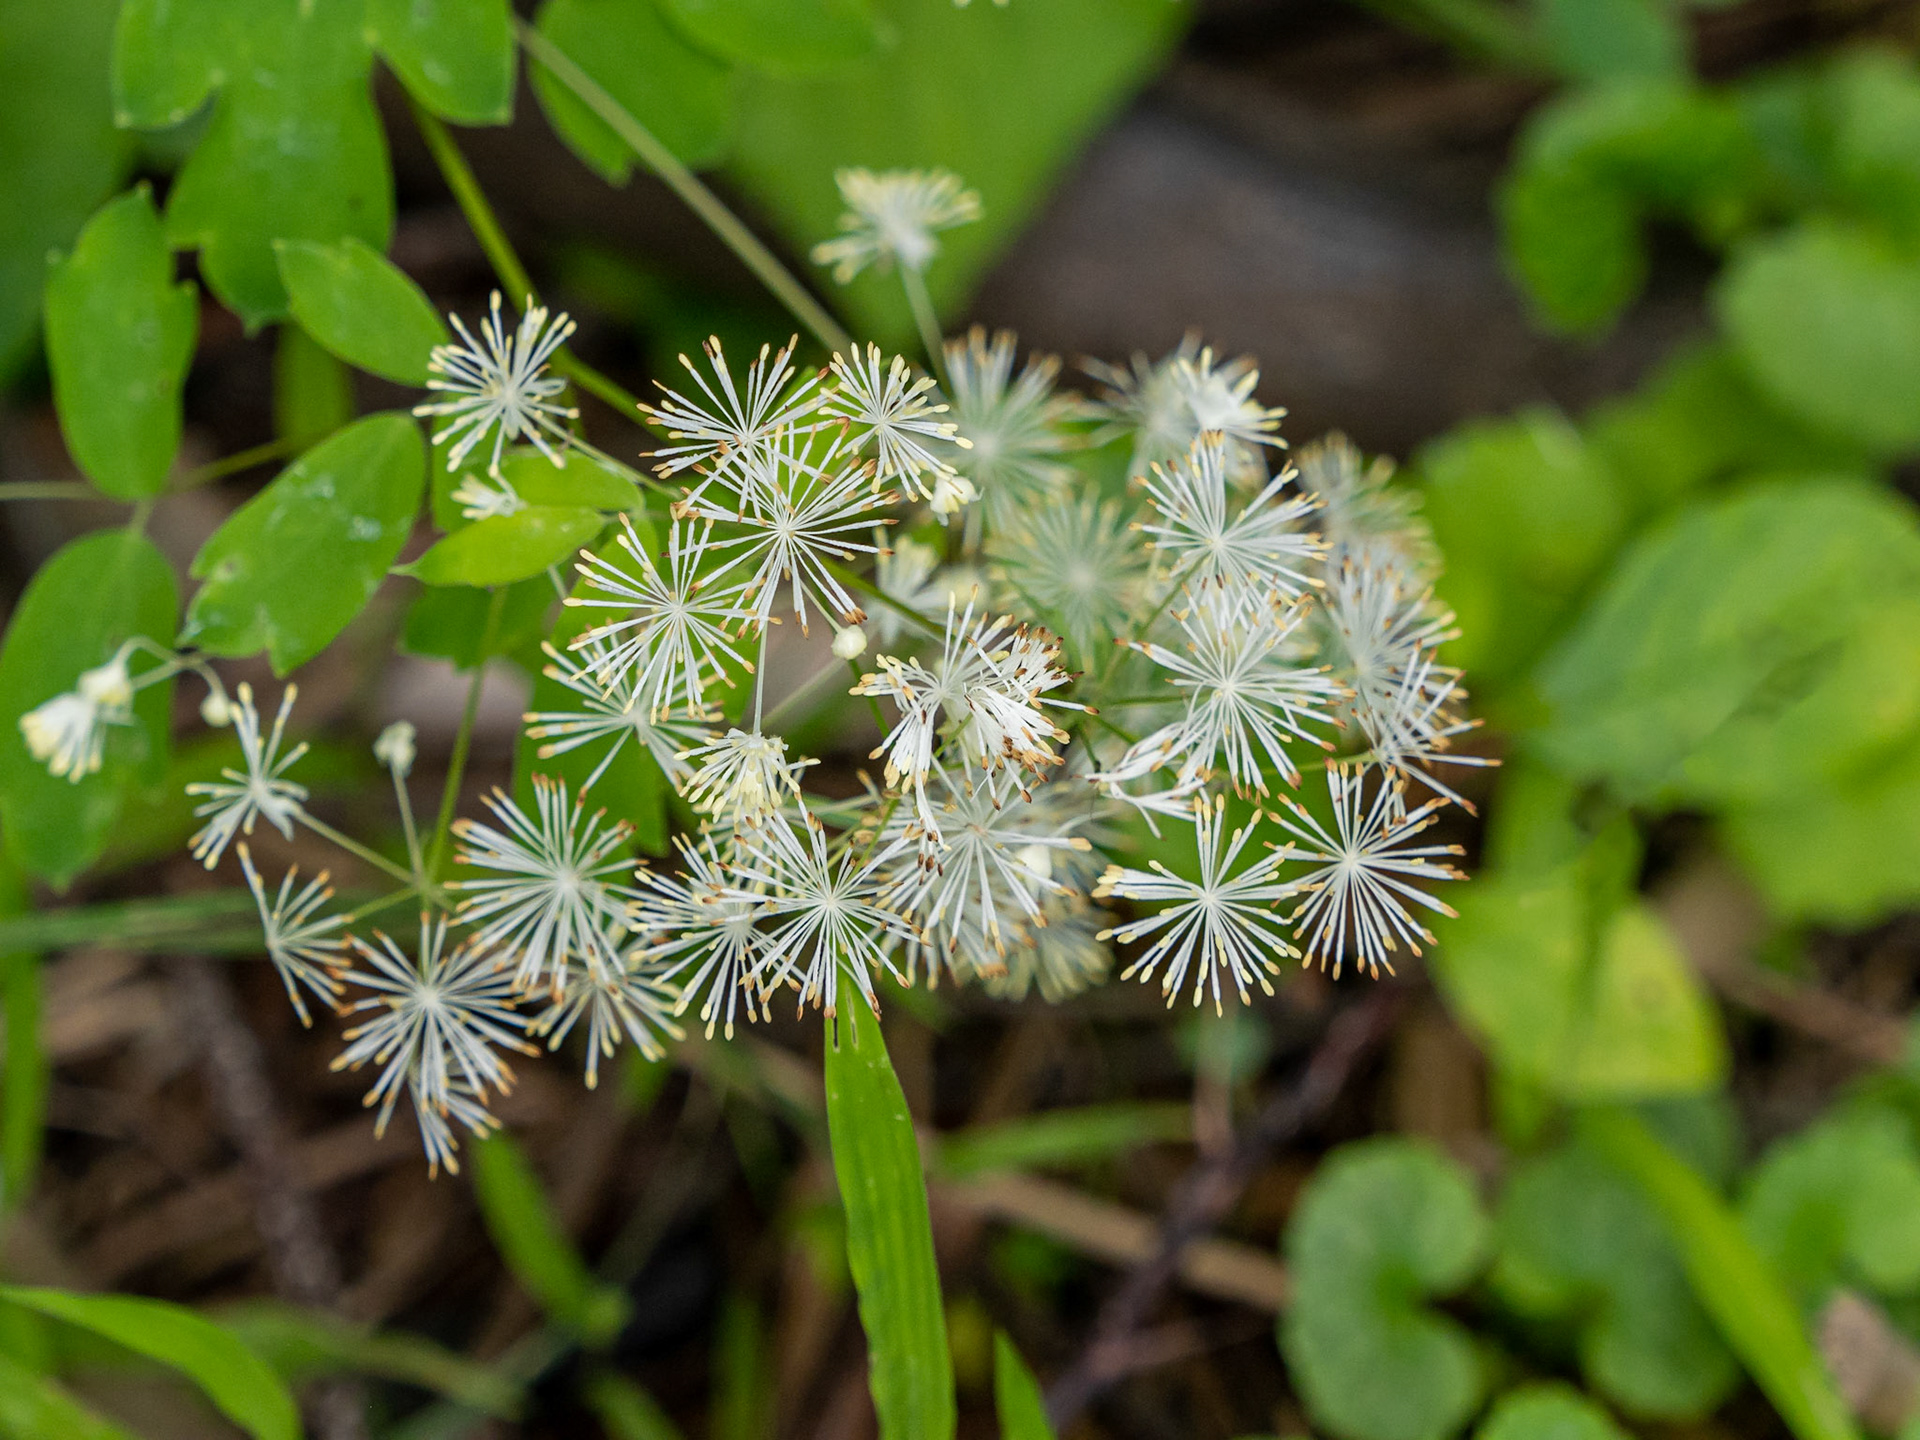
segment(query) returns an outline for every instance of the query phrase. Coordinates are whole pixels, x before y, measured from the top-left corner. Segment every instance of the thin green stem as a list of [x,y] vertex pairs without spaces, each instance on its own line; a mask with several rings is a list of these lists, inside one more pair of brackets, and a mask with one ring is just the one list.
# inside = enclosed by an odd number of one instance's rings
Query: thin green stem
[[362,920],[418,896],[419,892],[415,887],[408,887],[368,901],[340,916],[343,928],[352,926]]
[[797,688],[777,704],[765,717],[763,729],[777,731],[811,702],[840,668],[843,662],[835,657],[820,667]]
[[872,580],[837,562],[827,561],[824,566],[840,582],[877,600],[928,633],[937,635],[942,628],[902,601],[887,593]]
[[351,854],[411,887],[415,887],[416,877],[405,868],[317,818],[302,808],[298,813],[302,823],[319,835]]
[[559,47],[523,20],[517,25],[522,49],[600,118],[716,234],[790,312],[828,350],[851,356],[854,345],[850,336],[756,236],[678,158]]
[[86,500],[111,499],[84,481],[19,481],[0,483],[0,501],[65,500]]
[[492,591],[476,664],[451,754],[426,873],[430,882],[436,880],[443,865],[460,788],[469,754],[485,676],[486,664],[496,642],[503,613],[506,590],[497,586]]
[[423,856],[409,795],[403,777],[397,769],[391,773],[408,850],[410,864],[413,870],[416,885],[424,890],[426,883]]
[[[538,297],[528,271],[512,245],[448,127],[416,102],[409,100],[416,125],[484,254],[517,308]],[[552,367],[590,393],[634,419],[641,403],[637,396],[563,348],[551,356]]]
[[293,454],[301,447],[298,438],[288,436],[275,439],[208,463],[186,472],[170,489],[175,492],[191,489],[213,481]]
[[902,282],[922,345],[926,352],[931,372],[950,393],[951,387],[946,368],[944,347],[938,317],[922,273],[917,269],[902,264],[900,272]]

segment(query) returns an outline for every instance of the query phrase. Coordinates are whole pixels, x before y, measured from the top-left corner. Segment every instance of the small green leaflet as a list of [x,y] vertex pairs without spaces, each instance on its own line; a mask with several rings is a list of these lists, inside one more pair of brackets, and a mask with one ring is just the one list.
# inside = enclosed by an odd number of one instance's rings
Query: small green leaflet
[[277,673],[285,674],[320,652],[365,606],[405,542],[420,503],[426,460],[425,444],[411,417],[394,411],[362,418],[307,453],[231,517],[197,554],[191,573],[205,582],[193,600],[180,639],[219,655],[242,656],[266,649]]
[[1571,1387],[1560,1383],[1535,1383],[1520,1386],[1500,1397],[1475,1433],[1475,1440],[1631,1440],[1628,1434],[1600,1407]]
[[450,339],[446,326],[421,289],[386,258],[358,238],[349,236],[337,243],[279,240],[273,242],[280,275],[290,297],[291,313],[307,333],[337,357],[364,370],[404,384],[420,386],[426,384],[430,351]]
[[466,525],[449,535],[401,571],[433,586],[498,586],[527,579],[565,561],[597,536],[607,521],[599,510],[574,506],[528,505],[509,515],[492,516]]
[[92,1331],[116,1343],[177,1370],[193,1380],[227,1417],[256,1440],[300,1440],[299,1416],[292,1397],[263,1361],[230,1333],[189,1309],[150,1299],[118,1295],[81,1295],[59,1290],[10,1286],[0,1287],[0,1298]]
[[511,118],[515,76],[515,49],[509,0],[367,0],[367,26],[372,43],[417,100],[445,120],[464,125],[504,124]]

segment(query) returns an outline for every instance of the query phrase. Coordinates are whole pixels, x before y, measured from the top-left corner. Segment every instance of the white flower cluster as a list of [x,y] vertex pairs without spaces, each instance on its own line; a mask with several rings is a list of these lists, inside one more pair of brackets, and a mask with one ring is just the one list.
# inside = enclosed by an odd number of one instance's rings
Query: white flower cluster
[[[668,503],[634,507],[601,550],[584,551],[546,672],[567,702],[524,718],[542,761],[581,752],[592,766],[580,790],[538,774],[451,828],[460,878],[441,882],[406,801],[413,731],[396,725],[377,743],[403,811],[409,866],[372,854],[314,820],[282,746],[292,686],[267,733],[244,685],[233,710],[244,766],[205,786],[193,852],[209,866],[261,816],[284,834],[299,821],[398,875],[422,904],[419,944],[411,958],[387,936],[348,937],[353,916],[325,916],[326,877],[269,891],[240,847],[273,960],[304,1023],[310,998],[355,1017],[339,1065],[379,1067],[368,1101],[384,1124],[406,1092],[433,1166],[454,1168],[457,1130],[484,1133],[514,1054],[559,1046],[584,1020],[587,1083],[624,1039],[656,1057],[689,1010],[712,1032],[764,1016],[780,991],[833,1015],[849,986],[877,1005],[876,981],[979,983],[999,996],[1063,998],[1106,976],[1118,944],[1127,976],[1158,980],[1169,1002],[1271,993],[1283,958],[1377,973],[1430,940],[1421,913],[1449,913],[1429,887],[1459,876],[1428,832],[1461,794],[1448,782],[1468,721],[1458,672],[1438,659],[1453,623],[1431,598],[1435,554],[1409,498],[1338,436],[1284,465],[1279,412],[1256,401],[1257,369],[1187,342],[1166,358],[1096,369],[1093,399],[1062,392],[1059,364],[978,329],[944,345],[931,375],[871,345],[803,371],[790,344],[735,367],[716,340],[643,412],[666,440],[650,459]],[[481,342],[435,355],[457,451],[529,439],[550,455],[570,441],[544,360],[568,326],[532,309],[512,336],[495,308]],[[877,258],[917,271],[976,202],[948,176],[843,176],[853,215],[818,257],[848,273]],[[132,692],[119,660],[28,717],[27,742],[60,774],[97,764],[99,727],[123,718]],[[840,673],[878,727],[878,780],[795,753],[779,720]],[[634,866],[629,821],[596,808],[596,788],[621,756],[656,767],[694,821],[669,864]],[[833,642],[816,675],[767,708],[768,641],[790,617],[801,636],[823,622]],[[501,514],[497,494],[477,480],[462,503]]]

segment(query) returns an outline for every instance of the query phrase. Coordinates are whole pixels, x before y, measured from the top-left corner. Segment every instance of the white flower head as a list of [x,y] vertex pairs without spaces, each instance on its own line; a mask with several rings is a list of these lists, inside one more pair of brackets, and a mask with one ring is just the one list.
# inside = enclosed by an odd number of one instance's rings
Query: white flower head
[[682,761],[699,764],[682,792],[690,805],[731,825],[750,823],[780,808],[788,799],[799,800],[799,770],[818,762],[808,758],[792,764],[786,760],[786,741],[779,736],[730,728],[724,736],[683,754]]
[[940,250],[934,233],[981,218],[979,194],[966,188],[958,176],[944,170],[896,170],[876,173],[861,167],[837,170],[835,180],[848,209],[838,220],[842,234],[815,246],[811,256],[816,264],[832,266],[835,280],[844,285],[871,264],[897,264],[908,270],[922,272]]
[[764,1017],[769,986],[755,983],[766,959],[766,938],[758,923],[766,912],[764,895],[737,888],[739,877],[733,873],[735,842],[708,835],[699,841],[676,837],[685,874],[668,874],[645,867],[638,872],[639,892],[629,911],[629,926],[638,934],[648,963],[657,965],[662,982],[677,982],[676,1016],[699,1000],[699,1016],[710,1039],[720,1023],[731,1040],[743,998],[749,1023],[756,1017],[756,1000]]
[[[349,1013],[367,1013],[372,1017],[344,1032],[347,1048],[332,1063],[332,1069],[358,1069],[370,1062],[383,1068],[363,1104],[379,1107],[375,1135],[383,1135],[402,1090],[410,1091],[418,1109],[459,1119],[471,1129],[470,1109],[481,1106],[489,1093],[509,1091],[514,1077],[500,1050],[537,1053],[519,1037],[526,1020],[514,1012],[511,981],[484,949],[468,946],[446,950],[447,921],[421,915],[418,960],[410,960],[387,935],[374,931],[375,945],[353,938],[348,942],[369,967],[343,977],[371,992],[351,1005]],[[423,1140],[431,1162],[453,1168],[448,1159],[451,1136],[442,1126],[432,1131],[422,1125]]]
[[30,755],[53,775],[76,783],[102,768],[107,726],[133,724],[133,682],[128,666],[128,649],[124,647],[101,666],[81,672],[74,690],[59,694],[19,717],[19,727]]
[[1058,503],[1036,513],[1016,529],[999,536],[991,548],[996,578],[1071,642],[1077,659],[1084,662],[1099,648],[1123,633],[1129,615],[1142,594],[1148,561],[1117,503],[1087,497]]
[[1394,803],[1403,810],[1405,783],[1416,779],[1437,798],[1462,806],[1469,814],[1478,813],[1472,803],[1443,780],[1437,772],[1440,766],[1491,767],[1500,763],[1492,758],[1458,753],[1452,749],[1453,742],[1479,728],[1480,720],[1463,717],[1456,707],[1463,706],[1466,698],[1458,686],[1458,672],[1438,665],[1430,656],[1420,656],[1405,671],[1390,706],[1384,709],[1366,708],[1357,715],[1367,734],[1370,760],[1383,768],[1395,783],[1388,787]]
[[569,961],[564,979],[551,1004],[532,1020],[528,1033],[547,1038],[549,1051],[557,1050],[584,1016],[587,1023],[584,1080],[589,1090],[597,1087],[599,1061],[613,1057],[623,1040],[629,1040],[648,1060],[664,1058],[663,1040],[685,1038],[671,1016],[677,996],[673,987],[663,982],[658,968],[648,961],[640,945],[616,950],[611,965],[583,965]]
[[684,354],[678,358],[692,380],[698,396],[684,395],[661,385],[661,403],[641,406],[642,412],[675,442],[654,452],[655,470],[664,477],[695,466],[705,471],[711,480],[734,485],[741,483],[740,471],[772,439],[810,418],[820,403],[817,374],[797,376],[791,360],[797,336],[776,352],[766,344],[748,366],[743,385],[736,383],[718,337],[709,337],[703,347],[711,379]]
[[374,742],[372,749],[376,760],[391,771],[397,779],[405,779],[410,773],[417,758],[417,729],[410,721],[398,720],[385,727]]
[[[1434,936],[1414,916],[1408,905],[1451,917],[1456,912],[1412,882],[1457,880],[1465,877],[1443,858],[1462,854],[1458,845],[1411,846],[1406,843],[1432,824],[1434,814],[1444,802],[1436,799],[1407,814],[1397,809],[1392,794],[1397,784],[1391,777],[1365,769],[1354,772],[1330,762],[1326,770],[1335,823],[1331,833],[1291,797],[1280,797],[1294,818],[1279,817],[1280,824],[1307,848],[1288,846],[1275,854],[1319,864],[1292,887],[1308,897],[1286,918],[1305,947],[1305,963],[1331,964],[1336,979],[1351,951],[1355,963],[1376,977],[1382,968],[1392,973],[1391,954],[1403,944],[1417,957]],[[1378,775],[1371,801],[1365,795],[1369,773]]]
[[[936,548],[905,535],[878,553],[875,578],[879,589],[899,606],[922,616],[932,616],[927,628],[934,628],[947,603],[946,589],[933,578],[942,558]],[[862,624],[881,646],[893,643],[911,623],[892,605],[882,605]]]
[[1227,460],[1233,477],[1243,481],[1264,473],[1261,449],[1285,447],[1277,432],[1286,412],[1283,408],[1263,406],[1252,397],[1260,375],[1250,356],[1218,364],[1210,347],[1204,347],[1197,356],[1176,358],[1172,369],[1175,382],[1183,397],[1196,434],[1219,433],[1229,442]]
[[580,709],[525,713],[522,718],[528,738],[542,742],[535,755],[544,760],[605,739],[612,742],[581,788],[591,790],[631,738],[643,746],[671,783],[678,787],[692,774],[682,752],[708,738],[706,723],[718,718],[718,711],[703,710],[689,720],[678,720],[656,713],[651,697],[643,695],[635,685],[646,672],[611,663],[608,640],[589,641],[575,653],[561,652],[545,641],[541,647],[551,662],[541,672],[580,698]]
[[547,363],[576,327],[564,313],[553,318],[529,297],[517,328],[509,332],[501,312],[502,298],[495,290],[477,341],[458,316],[448,316],[461,342],[432,348],[427,388],[453,397],[415,406],[414,415],[445,417],[447,423],[432,436],[435,444],[454,439],[448,458],[448,470],[457,470],[468,454],[492,437],[489,472],[497,475],[504,446],[525,438],[558,466],[563,462],[554,442],[564,448],[571,438],[563,422],[577,417],[577,411],[553,400],[567,387],[563,379],[546,373]]
[[346,917],[315,914],[333,895],[325,870],[296,891],[297,867],[288,871],[271,900],[252,862],[248,845],[243,841],[237,846],[243,870],[259,911],[267,953],[281,979],[290,1002],[303,1027],[311,1027],[311,1017],[300,988],[304,987],[331,1009],[336,1009],[344,988],[339,977],[348,967],[345,937],[340,934]]
[[1259,373],[1250,356],[1217,365],[1211,348],[1202,348],[1197,333],[1189,332],[1174,351],[1155,362],[1137,351],[1127,369],[1092,360],[1082,366],[1103,385],[1094,409],[1108,421],[1095,437],[1099,443],[1126,434],[1134,439],[1129,473],[1136,478],[1184,455],[1201,433],[1212,430],[1223,434],[1227,477],[1238,485],[1266,477],[1262,449],[1284,445],[1276,433],[1285,410],[1263,407],[1251,398]]
[[436,1178],[441,1169],[455,1175],[459,1174],[457,1125],[476,1138],[482,1138],[502,1128],[500,1123],[464,1081],[455,1076],[450,1080],[438,1105],[424,1100],[418,1091],[412,1092],[411,1099],[416,1122],[429,1166],[429,1179]]
[[1423,590],[1437,575],[1441,562],[1430,531],[1419,513],[1420,493],[1412,486],[1393,485],[1394,466],[1386,456],[1368,462],[1343,433],[1330,433],[1296,454],[1299,488],[1314,496],[1320,506],[1315,520],[1327,543],[1326,573],[1331,576],[1348,564],[1363,569],[1397,571],[1408,588]]
[[1126,968],[1122,978],[1149,978],[1164,965],[1160,987],[1171,1007],[1192,975],[1192,1002],[1197,1006],[1210,993],[1218,1011],[1223,1009],[1222,977],[1230,980],[1242,1003],[1250,1001],[1249,984],[1274,994],[1269,975],[1281,973],[1272,956],[1298,954],[1288,942],[1274,906],[1299,888],[1277,878],[1286,852],[1272,851],[1237,873],[1232,873],[1260,817],[1227,835],[1224,822],[1224,801],[1217,796],[1212,804],[1197,804],[1193,813],[1198,851],[1198,879],[1186,879],[1154,859],[1149,872],[1115,866],[1108,869],[1094,892],[1096,898],[1114,897],[1166,905],[1157,912],[1102,932],[1098,938],[1130,942],[1157,934],[1153,944]]
[[928,483],[952,474],[951,467],[929,448],[928,441],[958,443],[956,424],[940,419],[949,407],[939,399],[932,376],[914,377],[904,358],[895,355],[883,370],[883,351],[871,343],[850,361],[835,353],[830,367],[838,382],[822,397],[821,415],[841,418],[849,426],[854,444],[863,451],[871,445],[876,457],[876,483],[899,483],[905,494],[916,499],[932,493]]
[[948,519],[978,499],[978,492],[971,480],[952,471],[944,471],[936,476],[928,498],[929,509],[937,516]]
[[474,521],[514,515],[527,507],[513,485],[502,475],[490,482],[477,475],[467,474],[448,497],[458,505],[463,519]]
[[293,823],[309,793],[306,787],[281,777],[310,747],[303,741],[282,755],[278,753],[298,687],[287,684],[271,730],[263,742],[259,717],[250,685],[243,681],[237,688],[233,723],[242,752],[244,771],[222,768],[223,781],[189,783],[186,793],[210,797],[192,813],[208,822],[190,839],[190,852],[210,871],[237,834],[252,835],[256,820],[263,817],[287,839],[292,837]]
[[984,328],[975,325],[964,338],[946,342],[945,355],[956,435],[946,460],[984,500],[988,521],[997,528],[1015,524],[1025,512],[1056,497],[1073,478],[1073,470],[1059,458],[1078,443],[1063,425],[1079,413],[1075,401],[1053,394],[1060,367],[1056,357],[1034,355],[1015,378],[1016,339],[1010,331],[999,331],[990,338]]
[[984,976],[985,990],[997,998],[1018,1002],[1033,988],[1049,1003],[1059,1003],[1105,979],[1114,958],[1109,945],[1100,939],[1099,913],[1082,901],[1052,902],[1045,909],[1046,924],[1028,930],[1024,943],[1009,949],[1003,974]]
[[1138,525],[1189,587],[1208,584],[1256,595],[1275,593],[1290,598],[1320,584],[1319,569],[1325,549],[1318,535],[1303,528],[1317,508],[1313,497],[1288,490],[1290,471],[1272,479],[1254,497],[1235,509],[1227,492],[1227,440],[1218,431],[1202,433],[1186,455],[1165,467],[1157,466],[1144,484],[1159,518]]
[[1457,671],[1422,665],[1443,644],[1457,636],[1453,614],[1437,605],[1430,590],[1415,587],[1398,570],[1347,562],[1328,578],[1321,615],[1330,640],[1325,648],[1336,660],[1335,673],[1351,694],[1350,717],[1371,735],[1383,729],[1386,717],[1406,703],[1405,689],[1409,676],[1419,675],[1428,688],[1450,695],[1457,682]]

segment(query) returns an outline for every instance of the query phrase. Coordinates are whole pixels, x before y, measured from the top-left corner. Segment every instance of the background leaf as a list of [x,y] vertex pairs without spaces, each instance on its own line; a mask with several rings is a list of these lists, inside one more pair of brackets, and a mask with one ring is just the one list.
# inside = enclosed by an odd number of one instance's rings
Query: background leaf
[[868,1340],[870,1384],[883,1440],[951,1440],[956,1424],[954,1390],[937,1266],[933,1250],[919,1149],[903,1092],[890,1064],[878,1020],[857,989],[849,985],[826,1049],[826,1097],[833,1164],[846,1217],[848,1257],[858,1297],[860,1321]]
[[1500,1397],[1475,1433],[1475,1440],[1627,1440],[1627,1435],[1605,1411],[1568,1386],[1549,1383],[1526,1384]]
[[1110,1158],[1149,1144],[1185,1141],[1192,1133],[1192,1106],[1176,1103],[1124,1103],[1063,1108],[990,1125],[974,1126],[940,1136],[935,1164],[943,1175],[958,1178],[993,1170],[1018,1170]]
[[508,0],[367,0],[367,27],[374,46],[402,80],[411,95],[441,118],[462,125],[506,124],[512,114],[516,52]]
[[1055,1432],[1048,1418],[1041,1390],[1032,1373],[1005,1332],[996,1330],[994,1344],[994,1382],[995,1404],[1002,1440],[1055,1440]]
[[[360,419],[299,459],[225,522],[195,556],[192,573],[205,582],[193,599],[180,639],[219,655],[240,656],[266,649],[277,673],[283,675],[317,654],[364,608],[405,541],[420,502],[426,456],[419,430],[407,415],[389,411]],[[303,583],[287,585],[285,568],[297,556]]]
[[801,74],[833,69],[872,52],[878,39],[871,0],[660,0],[665,13],[696,45],[725,60],[776,74]]
[[447,328],[421,289],[381,254],[351,235],[333,246],[312,241],[276,241],[274,247],[281,279],[288,293],[291,312],[302,328],[332,354],[362,369],[408,385],[425,386],[430,350],[450,340]]
[[[32,1189],[43,1146],[46,1104],[51,1080],[50,1062],[43,1043],[44,999],[40,957],[28,950],[0,948],[0,1015],[4,1016],[5,1049],[0,1055],[0,1209],[11,1211],[25,1202]],[[0,852],[0,918],[15,918],[31,912],[30,896],[25,878],[10,857]]]

